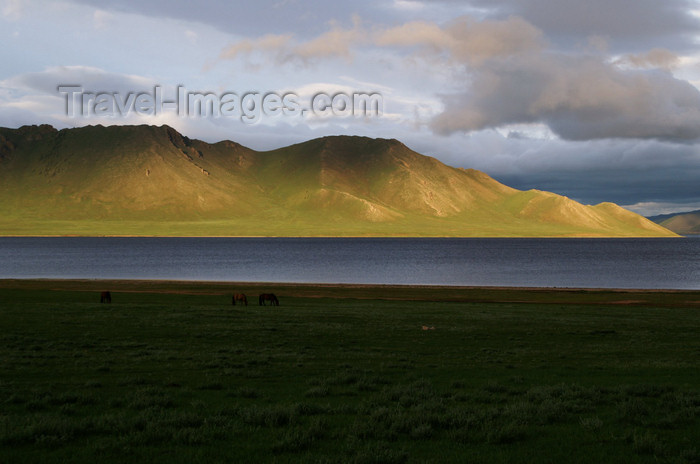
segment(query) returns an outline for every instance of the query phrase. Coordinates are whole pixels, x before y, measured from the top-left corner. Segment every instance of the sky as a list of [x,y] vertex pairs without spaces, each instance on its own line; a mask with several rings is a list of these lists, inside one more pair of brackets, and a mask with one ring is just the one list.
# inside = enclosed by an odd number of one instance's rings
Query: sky
[[[169,0],[123,0],[117,3],[92,0],[0,0],[0,126],[16,128],[26,124],[49,124],[61,128],[98,124],[168,124],[187,136],[211,142],[229,139],[257,150],[267,150],[328,135],[356,135],[398,139],[417,152],[432,156],[451,166],[478,169],[515,188],[549,190],[589,205],[610,200],[645,216],[700,209],[700,0],[371,0],[341,1],[315,0],[260,0],[252,2]],[[232,95],[239,97],[239,112],[202,115],[184,114],[166,106],[157,111],[134,111],[129,95],[162,93],[163,101],[174,101],[180,87],[183,91],[214,95],[216,105]],[[381,96],[381,115],[349,116],[339,105],[337,114],[273,111],[285,95],[293,94],[303,110],[319,92],[329,95],[365,93]],[[68,113],[68,101],[85,93],[114,95],[114,100],[87,100],[87,111]],[[242,105],[261,108],[263,95],[276,94],[269,112],[245,120]],[[58,89],[77,88],[75,95]]]

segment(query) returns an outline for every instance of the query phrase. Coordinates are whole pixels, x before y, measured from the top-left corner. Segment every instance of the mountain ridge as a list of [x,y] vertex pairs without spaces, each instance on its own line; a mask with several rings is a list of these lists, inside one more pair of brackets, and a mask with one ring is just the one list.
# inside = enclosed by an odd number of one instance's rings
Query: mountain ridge
[[648,219],[680,235],[700,235],[700,210],[677,213],[666,214],[648,217]]
[[91,126],[58,130],[46,124],[15,129],[0,128],[0,235],[108,235],[357,236],[674,236],[672,232],[614,204],[584,205],[557,194],[535,190],[520,191],[507,186],[478,170],[449,167],[436,159],[415,152],[396,139],[376,139],[358,136],[327,136],[268,151],[256,151],[232,141],[209,143],[185,136],[168,126]]

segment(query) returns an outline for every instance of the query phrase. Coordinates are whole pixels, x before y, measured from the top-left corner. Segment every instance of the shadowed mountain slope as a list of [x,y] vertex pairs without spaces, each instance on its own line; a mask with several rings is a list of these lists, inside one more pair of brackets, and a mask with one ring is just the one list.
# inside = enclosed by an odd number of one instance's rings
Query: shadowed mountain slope
[[700,210],[682,213],[670,214],[651,217],[649,219],[678,234],[683,235],[696,235],[700,234]]

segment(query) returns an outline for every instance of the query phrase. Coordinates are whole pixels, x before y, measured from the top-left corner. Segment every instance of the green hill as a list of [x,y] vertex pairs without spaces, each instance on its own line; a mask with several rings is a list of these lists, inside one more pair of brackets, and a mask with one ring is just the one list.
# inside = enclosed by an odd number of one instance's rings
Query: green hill
[[609,203],[588,206],[549,192],[514,190],[475,170],[451,168],[435,159],[418,154],[396,140],[346,136],[325,137],[267,152],[258,152],[229,141],[212,144],[187,138],[168,126],[92,126],[58,131],[47,125],[0,130],[0,235],[95,235],[372,236],[674,236],[672,232],[640,216]]
[[680,235],[695,235],[700,234],[700,210],[699,210],[682,213],[669,214],[651,217],[649,219]]

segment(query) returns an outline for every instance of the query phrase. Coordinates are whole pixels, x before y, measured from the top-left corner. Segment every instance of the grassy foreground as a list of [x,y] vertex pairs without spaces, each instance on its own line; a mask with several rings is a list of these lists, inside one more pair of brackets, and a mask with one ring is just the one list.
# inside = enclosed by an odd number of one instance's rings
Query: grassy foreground
[[[413,287],[98,281],[0,281],[0,462],[351,462],[355,463],[446,462],[662,462],[681,463],[700,462],[700,450],[695,440],[700,436],[700,292],[635,292]],[[257,307],[257,294],[265,290],[278,293],[281,307]],[[231,292],[247,292],[252,306],[230,306]],[[99,290],[112,290],[112,305],[99,304]]]

